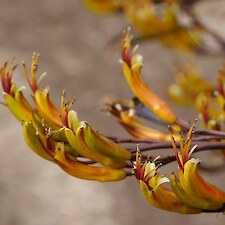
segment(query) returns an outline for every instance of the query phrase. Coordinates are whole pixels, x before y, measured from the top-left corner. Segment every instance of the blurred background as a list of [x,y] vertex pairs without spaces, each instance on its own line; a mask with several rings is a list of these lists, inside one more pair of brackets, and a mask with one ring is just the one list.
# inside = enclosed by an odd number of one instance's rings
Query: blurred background
[[[29,67],[32,54],[35,50],[41,54],[39,73],[48,72],[43,84],[49,85],[52,98],[58,103],[63,89],[65,89],[67,98],[77,97],[74,108],[78,113],[81,120],[86,120],[94,127],[106,135],[128,136],[119,125],[113,117],[109,118],[102,110],[104,106],[104,98],[131,98],[132,94],[125,81],[118,61],[120,57],[120,39],[123,31],[127,25],[122,16],[116,15],[104,16],[91,13],[83,5],[81,1],[67,0],[41,0],[37,1],[21,0],[0,0],[0,60],[1,64],[15,56],[19,67],[16,71],[15,78],[19,85],[26,85],[20,62],[25,61]],[[6,108],[1,105],[0,116],[0,214],[0,225],[75,225],[97,225],[106,224],[110,225],[159,224],[189,224],[220,225],[224,224],[224,216],[220,214],[204,214],[188,216],[165,212],[152,207],[143,198],[136,180],[132,177],[119,182],[102,184],[102,183],[80,180],[66,174],[58,167],[40,158],[28,149],[23,139],[20,124],[11,116]],[[144,58],[144,67],[143,72],[146,82],[162,97],[167,101],[166,89],[172,82],[175,63],[184,61],[185,57],[166,49],[156,42],[141,43],[140,51]],[[196,8],[199,18],[221,36],[225,36],[225,2],[221,0],[215,1],[202,1]],[[216,83],[216,75],[224,60],[224,56],[214,55],[212,56],[199,56],[192,59],[201,69],[206,78]],[[190,108],[180,108],[170,103],[181,118],[191,121],[197,116]],[[210,181],[225,189],[224,174],[204,174]],[[170,174],[171,170],[167,166],[165,173]]]

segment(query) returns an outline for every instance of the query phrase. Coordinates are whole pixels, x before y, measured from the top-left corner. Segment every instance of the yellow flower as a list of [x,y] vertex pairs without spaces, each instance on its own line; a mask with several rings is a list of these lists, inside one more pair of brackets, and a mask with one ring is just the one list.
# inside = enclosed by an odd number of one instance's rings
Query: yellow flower
[[214,186],[210,184],[200,175],[198,170],[200,161],[199,159],[191,158],[191,156],[197,145],[196,145],[191,148],[192,136],[193,131],[194,127],[194,123],[188,133],[186,142],[184,141],[182,136],[179,143],[180,145],[180,151],[178,151],[176,144],[172,135],[171,134],[173,148],[175,153],[178,165],[178,171],[179,179],[173,174],[171,175],[170,180],[171,186],[174,192],[181,201],[190,206],[198,208],[207,211],[219,210],[219,209],[223,208],[225,201],[225,192]]
[[137,138],[146,138],[155,140],[159,140],[170,141],[170,135],[166,133],[161,132],[158,130],[147,126],[142,123],[135,113],[134,104],[132,101],[127,102],[123,101],[117,101],[115,102],[107,102],[107,107],[108,105],[107,111],[109,112],[118,118],[119,123],[123,126],[125,130],[133,136]]
[[[17,88],[12,78],[16,66],[11,62],[8,69],[6,62],[0,70],[1,81],[3,89],[3,93],[5,104],[16,118],[22,123],[24,139],[29,147],[37,154],[43,158],[54,162],[69,174],[80,178],[101,181],[115,181],[125,178],[127,175],[126,167],[127,161],[131,159],[131,153],[125,148],[117,144],[103,135],[96,131],[84,121],[80,122],[76,112],[70,109],[74,103],[75,97],[72,101],[66,102],[64,92],[61,98],[61,104],[58,108],[50,98],[48,88],[40,89],[40,83],[45,73],[41,75],[38,80],[37,71],[39,59],[39,54],[34,53],[32,58],[31,69],[31,74],[29,75],[25,64],[23,64],[25,76],[30,87],[34,102],[33,106],[27,101],[22,92],[24,88]],[[89,165],[88,161],[91,161]]]
[[148,202],[155,207],[165,210],[175,212],[186,214],[194,214],[199,213],[203,210],[190,206],[186,204],[177,197],[173,191],[167,188],[162,184],[166,183],[170,183],[169,179],[163,176],[160,176],[158,168],[160,166],[156,166],[155,162],[157,159],[153,160],[152,162],[148,160],[142,164],[142,157],[139,152],[137,152],[135,166],[134,164],[134,169],[137,180],[138,179],[141,190]]

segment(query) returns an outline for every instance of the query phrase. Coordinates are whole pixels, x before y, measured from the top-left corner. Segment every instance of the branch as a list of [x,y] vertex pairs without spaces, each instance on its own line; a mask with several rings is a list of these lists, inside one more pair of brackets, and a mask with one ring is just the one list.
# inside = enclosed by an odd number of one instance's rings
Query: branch
[[[195,145],[197,145],[197,147],[195,151],[196,152],[208,150],[225,150],[225,142],[219,142],[201,141],[192,141],[192,147]],[[166,141],[164,142],[154,143],[150,144],[147,146],[143,147],[139,147],[140,151],[142,152],[149,151],[157,149],[163,149],[172,148],[172,144],[170,142],[166,142]],[[137,152],[136,151],[136,148],[130,148],[129,150],[133,153]],[[178,144],[177,142],[176,145],[179,149],[180,145],[179,142]]]
[[[219,142],[199,141],[193,141],[191,147],[197,145],[197,148],[195,149],[195,153],[198,152],[212,150],[225,150],[225,142]],[[172,144],[169,142],[161,142],[157,143],[154,143],[150,144],[146,147],[139,147],[140,152],[144,152],[159,149],[170,149],[172,148]],[[162,157],[158,160],[157,159],[156,164],[160,164],[165,165],[176,160],[176,158],[174,154],[173,154]],[[144,155],[142,156],[143,160],[146,160],[147,158],[150,160],[154,160],[157,156],[142,154]],[[136,148],[131,148],[133,149],[129,149],[133,154],[131,161],[133,161],[132,162],[136,160]],[[181,147],[179,143],[176,143],[177,148]]]
[[111,136],[107,136],[107,138],[108,138],[115,142],[116,143],[138,143],[136,144],[141,143],[157,143],[158,141],[150,139],[144,138],[136,138],[130,137],[132,138],[121,137]]

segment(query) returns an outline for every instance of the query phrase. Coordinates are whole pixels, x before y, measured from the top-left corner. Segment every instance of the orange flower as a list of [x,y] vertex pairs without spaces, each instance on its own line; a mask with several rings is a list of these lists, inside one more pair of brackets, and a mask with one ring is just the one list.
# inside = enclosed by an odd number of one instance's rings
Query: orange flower
[[131,51],[131,43],[129,31],[126,31],[122,42],[122,62],[121,60],[124,75],[130,87],[139,100],[157,116],[162,120],[171,124],[175,122],[177,118],[177,117],[174,111],[162,100],[147,86],[141,77],[142,60],[142,56],[137,54],[133,55],[133,52],[136,50]]

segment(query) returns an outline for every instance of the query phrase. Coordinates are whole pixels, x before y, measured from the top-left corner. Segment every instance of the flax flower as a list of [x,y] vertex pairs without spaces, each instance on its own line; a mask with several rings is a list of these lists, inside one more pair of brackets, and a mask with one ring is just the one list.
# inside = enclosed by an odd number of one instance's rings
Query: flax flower
[[171,187],[178,198],[187,205],[201,209],[204,211],[211,211],[216,210],[223,209],[225,201],[225,192],[224,192],[215,186],[210,184],[201,176],[199,172],[199,168],[200,160],[195,158],[192,158],[192,154],[197,147],[196,145],[191,147],[194,124],[193,124],[189,131],[187,136],[187,140],[184,141],[182,136],[179,144],[180,146],[180,152],[178,149],[175,142],[172,133],[171,135],[173,148],[175,153],[178,166],[178,173],[179,179],[173,173],[170,178]]
[[137,98],[148,108],[158,117],[163,121],[164,121],[171,124],[175,123],[177,116],[173,110],[161,99],[149,88],[142,78],[141,74],[142,64],[142,56],[138,54],[134,54],[134,53],[136,49],[135,47],[132,51],[131,46],[131,44],[130,35],[129,31],[126,31],[123,38],[122,43],[122,60],[121,60],[123,72],[126,79],[130,87]]
[[95,130],[86,122],[79,120],[76,112],[71,109],[75,99],[67,102],[65,99],[65,91],[61,98],[61,103],[59,107],[51,100],[48,88],[41,88],[41,81],[45,73],[38,78],[37,72],[39,60],[39,54],[34,53],[32,59],[30,75],[25,64],[23,64],[25,76],[30,87],[33,104],[29,103],[23,93],[23,88],[17,88],[13,80],[13,74],[16,68],[13,62],[4,64],[0,70],[1,81],[3,90],[4,103],[15,117],[22,123],[24,138],[28,146],[37,154],[45,159],[54,162],[69,174],[79,178],[102,181],[114,181],[126,178],[127,172],[125,169],[127,161],[131,159],[131,154],[128,150],[109,139]]
[[159,166],[156,166],[155,162],[157,158],[151,162],[151,161],[147,160],[142,165],[142,157],[139,152],[137,152],[136,161],[134,167],[135,174],[138,181],[143,194],[146,199],[149,203],[155,207],[165,210],[185,214],[194,214],[199,213],[203,210],[190,206],[186,204],[176,196],[176,194],[171,190],[164,186],[165,183],[169,183],[169,178],[159,175]]

